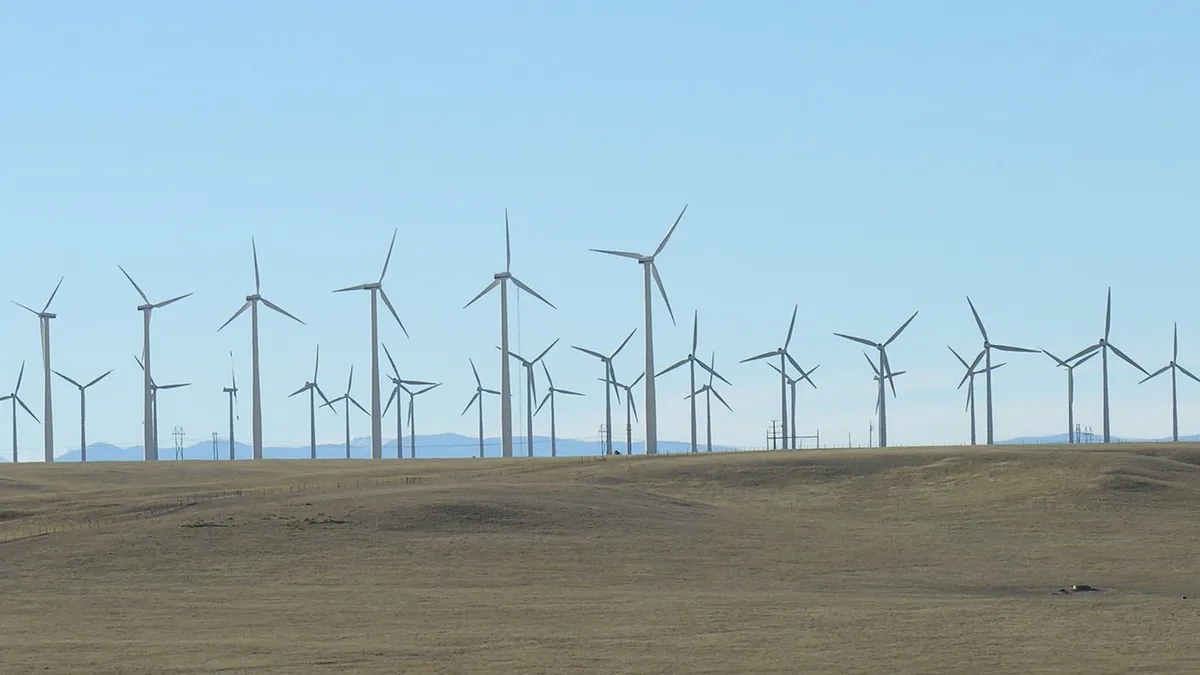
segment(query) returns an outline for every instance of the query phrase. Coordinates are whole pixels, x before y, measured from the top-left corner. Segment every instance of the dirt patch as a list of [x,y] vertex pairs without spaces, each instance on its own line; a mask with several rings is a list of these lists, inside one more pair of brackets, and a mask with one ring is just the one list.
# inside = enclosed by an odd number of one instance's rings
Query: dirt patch
[[16,520],[27,517],[32,514],[25,512],[14,510],[0,510],[0,522],[12,520]]

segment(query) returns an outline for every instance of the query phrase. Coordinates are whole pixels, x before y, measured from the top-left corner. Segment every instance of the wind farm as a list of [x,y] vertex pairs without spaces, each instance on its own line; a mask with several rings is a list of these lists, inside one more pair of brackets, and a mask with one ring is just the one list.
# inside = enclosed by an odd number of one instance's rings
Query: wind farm
[[785,675],[796,673],[1187,673],[1200,661],[1196,544],[1200,533],[1200,317],[1192,316],[1200,142],[1195,130],[1198,9],[1181,3],[970,7],[787,5],[748,11],[718,3],[531,7],[299,3],[280,13],[259,6],[210,3],[119,12],[57,4],[2,12],[0,48],[8,58],[0,120],[0,199],[7,312],[0,312],[0,556],[4,569],[0,672],[23,673],[633,673]]

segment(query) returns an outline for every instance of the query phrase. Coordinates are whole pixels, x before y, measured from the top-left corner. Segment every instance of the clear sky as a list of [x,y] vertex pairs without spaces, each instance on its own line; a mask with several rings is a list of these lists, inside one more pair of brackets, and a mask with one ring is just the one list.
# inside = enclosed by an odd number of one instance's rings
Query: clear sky
[[[641,274],[635,262],[589,253],[591,247],[652,251],[685,203],[689,210],[658,263],[679,325],[656,297],[656,359],[662,368],[688,352],[692,310],[699,310],[701,350],[735,386],[723,390],[737,413],[716,413],[716,442],[755,446],[778,413],[778,378],[766,365],[735,362],[781,344],[793,305],[801,306],[792,350],[802,365],[822,365],[800,399],[801,432],[864,442],[876,397],[860,348],[833,336],[835,330],[884,340],[913,310],[921,313],[890,350],[893,368],[906,370],[889,405],[891,444],[960,442],[967,436],[960,368],[945,345],[972,357],[981,343],[964,296],[971,295],[995,341],[1072,353],[1101,337],[1106,286],[1114,287],[1113,342],[1152,371],[1170,360],[1171,323],[1180,322],[1180,361],[1200,374],[1200,319],[1194,309],[1200,94],[1200,5],[1186,2],[718,2],[714,1],[600,2],[20,2],[0,0],[0,208],[3,298],[41,307],[61,275],[66,277],[53,308],[53,365],[80,380],[117,368],[89,397],[89,440],[137,445],[141,440],[139,299],[116,268],[123,264],[154,300],[196,292],[154,316],[155,380],[193,384],[161,395],[162,447],[177,424],[195,441],[223,431],[231,349],[242,393],[239,438],[249,439],[249,317],[216,331],[254,289],[249,237],[257,239],[265,296],[306,321],[305,327],[267,311],[261,325],[265,441],[302,443],[307,437],[307,402],[286,397],[310,376],[315,344],[322,345],[321,382],[332,398],[355,365],[354,397],[368,406],[368,295],[330,292],[377,277],[394,227],[400,233],[386,285],[412,337],[384,318],[381,331],[406,376],[446,382],[422,402],[420,430],[474,433],[474,418],[459,414],[475,387],[466,358],[474,357],[488,385],[498,386],[498,297],[462,308],[503,266],[503,208],[512,215],[513,273],[558,305],[556,311],[514,298],[511,339],[528,356],[562,337],[548,359],[557,384],[589,394],[559,406],[560,434],[593,439],[604,416],[600,366],[568,344],[610,351],[635,326],[640,333],[616,362],[619,377],[632,378],[642,370]],[[1013,355],[995,379],[997,437],[1058,433],[1065,427],[1065,374],[1042,355]],[[1116,435],[1162,436],[1170,433],[1169,380],[1139,384],[1136,370],[1110,363]],[[21,396],[40,416],[42,391],[37,320],[12,304],[0,312],[0,390],[10,391],[22,359],[28,361]],[[687,439],[687,374],[677,371],[659,380],[660,438]],[[56,379],[56,445],[64,452],[78,443],[78,397]],[[1077,419],[1100,430],[1098,359],[1077,374]],[[1200,383],[1180,381],[1183,433],[1200,432]],[[41,429],[20,419],[22,456],[40,455]],[[340,416],[318,421],[322,440],[340,438]],[[487,434],[498,435],[498,403],[492,398]],[[354,435],[370,432],[360,415]]]

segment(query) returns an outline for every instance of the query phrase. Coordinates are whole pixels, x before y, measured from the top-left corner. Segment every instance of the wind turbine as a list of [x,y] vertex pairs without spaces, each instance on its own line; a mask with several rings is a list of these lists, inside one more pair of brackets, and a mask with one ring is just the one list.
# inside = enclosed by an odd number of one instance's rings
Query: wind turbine
[[[873,380],[883,383],[883,380],[887,380],[893,387],[893,395],[895,398],[896,394],[894,388],[894,379],[904,374],[908,371],[897,371],[889,373],[886,377],[881,379],[880,372],[864,351],[864,355],[871,366],[874,372]],[[881,385],[878,392],[875,412],[877,415],[884,404],[885,395],[883,387]],[[880,447],[886,447],[881,445]]]
[[[970,433],[971,445],[976,445],[976,419],[974,389],[974,377],[984,373],[984,370],[975,370],[983,352],[971,363],[966,362],[952,347],[947,346],[961,364],[966,371],[957,388],[961,388],[964,383],[968,383],[968,390],[966,407],[969,411],[970,417]],[[988,366],[984,369],[990,372],[1006,364],[1002,363],[994,366]]]
[[460,416],[466,413],[473,404],[478,404],[479,432],[479,457],[484,459],[484,427],[483,404],[483,393],[491,394],[499,396],[501,392],[483,387],[478,373],[473,361],[469,359],[475,379],[477,383],[477,388],[475,393],[466,406]]
[[[612,443],[611,424],[612,420],[611,409],[611,396],[616,387],[610,387],[608,380],[615,381],[615,373],[612,366],[612,361],[620,352],[633,336],[637,329],[634,329],[613,353],[607,356],[598,352],[573,345],[574,349],[598,358],[604,364],[605,370],[605,413],[606,417],[605,436],[605,455],[612,455]],[[620,403],[619,392],[616,401]]]
[[[400,377],[397,367],[384,343],[383,347],[387,358],[394,374],[390,378],[394,386],[382,413],[386,414],[393,400],[397,400],[402,389],[411,396],[412,392],[404,385],[417,386],[430,386],[436,383],[417,380],[406,380]],[[398,403],[396,416],[397,432],[396,443],[397,459],[403,459],[403,423],[402,408]]]
[[42,311],[35,310],[23,304],[13,301],[14,304],[32,313],[39,318],[41,343],[44,371],[44,459],[48,464],[54,461],[52,405],[52,391],[50,339],[50,320],[56,318],[56,314],[47,312],[65,277],[59,281]]
[[[157,395],[159,390],[179,388],[183,387],[190,386],[190,383],[184,383],[161,385],[157,385],[151,377],[151,400],[152,404],[151,411],[151,424],[153,428],[153,436],[156,442],[158,431],[157,400]],[[134,357],[140,367],[143,371],[147,370],[141,360],[135,355]]]
[[746,363],[752,361],[778,356],[781,366],[777,369],[781,374],[781,419],[782,435],[785,445],[789,438],[788,433],[788,385],[786,373],[787,363],[789,362],[801,373],[805,372],[790,354],[788,348],[793,335],[795,322],[798,311],[798,303],[794,309],[785,341],[782,347],[744,359],[739,363]]
[[0,398],[0,402],[7,400],[12,400],[12,417],[13,463],[18,463],[17,428],[17,407],[18,405],[23,409],[36,421],[40,422],[37,417],[19,397],[19,390],[23,377],[23,372],[25,363],[23,360],[19,373],[16,385],[10,394]]
[[527,399],[526,408],[527,418],[526,422],[527,446],[527,457],[534,457],[533,444],[533,417],[535,413],[534,405],[537,400],[534,367],[537,363],[541,361],[560,340],[556,339],[534,359],[528,360],[512,351],[508,354],[518,360],[526,370],[526,393]]
[[[705,394],[706,402],[707,452],[712,452],[712,435],[711,412],[711,398],[715,395],[720,402],[732,413],[732,409],[720,394],[714,388],[713,376],[710,372],[709,382],[693,393],[685,398],[693,398],[701,393]],[[715,367],[715,351],[709,359]]]
[[[646,255],[632,252],[598,249],[590,249],[594,252],[634,259],[643,267],[644,286],[645,334],[645,367],[646,381],[644,405],[647,418],[645,439],[646,455],[657,455],[657,427],[652,308],[653,298],[651,283],[652,276],[664,301],[673,324],[675,319],[655,262],[656,257],[662,252],[686,211],[688,205],[685,205],[673,225],[652,254]],[[607,452],[611,453],[611,440],[607,445]]]
[[808,381],[813,389],[817,389],[815,383],[811,378],[811,374],[821,367],[819,364],[808,371],[800,370],[800,377],[794,378],[787,374],[774,364],[769,364],[775,371],[781,373],[785,378],[789,387],[790,399],[791,442],[793,447],[798,448],[798,427],[796,421],[796,404],[797,400],[796,385],[802,381]]
[[1169,370],[1171,371],[1172,407],[1172,417],[1173,441],[1177,443],[1179,439],[1178,424],[1177,371],[1181,372],[1199,383],[1200,379],[1185,368],[1177,363],[1178,355],[1178,332],[1176,323],[1174,329],[1173,354],[1172,359],[1167,365],[1151,374],[1141,382],[1145,382]]
[[919,312],[915,313],[906,321],[883,343],[878,343],[862,338],[840,333],[834,333],[840,337],[878,349],[880,365],[877,369],[872,361],[872,367],[877,376],[882,372],[885,376],[878,379],[879,394],[877,400],[877,409],[879,417],[879,448],[887,447],[886,422],[886,400],[883,395],[885,380],[890,384],[895,397],[896,393],[892,373],[886,352],[886,347],[897,339],[902,332],[915,318]]
[[350,405],[352,404],[364,413],[369,415],[368,411],[355,400],[350,394],[352,386],[353,372],[353,367],[351,365],[346,393],[341,396],[325,403],[320,407],[328,407],[332,408],[333,403],[344,402],[346,418],[345,427],[345,437],[346,459],[351,459],[350,411]]
[[573,396],[584,396],[581,393],[569,390],[556,388],[544,360],[541,364],[548,383],[548,387],[546,395],[539,404],[534,412],[535,416],[549,400],[550,404],[551,437],[551,457],[557,457],[556,444],[556,422],[555,399],[557,394],[561,394]]
[[[315,416],[316,407],[315,399],[318,395],[332,412],[336,413],[329,400],[320,388],[318,383],[319,363],[319,344],[316,349],[313,379],[305,383],[301,388],[289,395],[290,398],[308,391],[310,401],[310,459],[317,459],[316,450],[317,446],[316,439]],[[231,400],[231,417],[232,415],[232,398]],[[231,439],[232,437],[232,421],[231,423]]]
[[1108,340],[1111,328],[1111,287],[1108,287],[1104,336],[1095,344],[1082,350],[1066,360],[1072,362],[1086,355],[1099,350],[1102,358],[1103,406],[1103,443],[1110,443],[1110,436],[1109,392],[1108,385],[1108,350],[1112,350],[1115,354],[1140,371],[1145,375],[1150,375],[1147,371],[1120,350]]
[[[654,376],[659,377],[685,364],[689,365],[690,377],[690,392],[696,391],[696,376],[695,367],[698,365],[713,376],[732,386],[724,377],[715,372],[711,366],[704,363],[696,354],[698,346],[698,310],[694,314],[692,349],[687,356]],[[691,451],[694,455],[698,452],[697,439],[697,419],[695,398],[693,396],[690,403],[691,423]]]
[[495,274],[492,282],[487,287],[463,307],[465,309],[498,286],[500,290],[500,303],[501,317],[500,322],[501,344],[501,394],[502,456],[507,459],[513,456],[512,406],[509,361],[508,318],[508,281],[554,309],[555,306],[511,274],[511,243],[507,208],[505,209],[506,267],[504,272]]
[[124,268],[118,265],[119,269],[135,289],[144,302],[136,308],[143,313],[143,344],[142,361],[145,365],[143,372],[144,461],[156,461],[158,457],[157,437],[153,435],[156,429],[152,423],[153,413],[153,391],[151,371],[151,318],[153,310],[164,307],[192,295],[190,292],[158,303],[151,303],[146,295]]
[[86,389],[94,385],[111,373],[113,369],[110,370],[88,382],[82,385],[58,371],[54,371],[58,376],[74,385],[79,389],[81,401],[81,408],[80,427],[81,439],[80,443],[81,449],[81,462],[86,462]]
[[218,332],[228,325],[247,309],[251,309],[252,375],[252,458],[256,460],[262,459],[262,421],[259,352],[258,319],[258,305],[260,301],[269,308],[304,325],[303,321],[261,296],[261,284],[255,243],[252,237],[252,249],[255,278],[255,292],[247,297],[244,305],[238,310],[219,328]]
[[967,297],[968,303],[983,339],[983,350],[971,365],[970,370],[974,369],[978,364],[981,358],[985,360],[986,396],[986,432],[988,445],[994,444],[993,407],[992,382],[991,350],[996,349],[1002,351],[1020,353],[1035,353],[1039,350],[991,343],[979,315],[969,297]]
[[605,382],[626,391],[626,404],[627,422],[626,426],[627,438],[627,456],[632,455],[632,421],[637,420],[637,412],[632,390],[644,377],[646,373],[641,373],[635,380],[628,384],[622,384],[613,379],[606,379]]
[[1074,421],[1073,410],[1074,387],[1073,378],[1074,369],[1092,358],[1097,354],[1094,351],[1073,363],[1061,359],[1047,351],[1043,350],[1044,353],[1055,361],[1059,366],[1067,368],[1068,400],[1068,443],[1075,443]]
[[382,286],[399,229],[395,229],[393,235],[379,280],[336,290],[335,293],[359,290],[370,290],[371,370],[371,455],[373,459],[382,459],[382,419],[379,374],[379,346],[377,300],[381,297],[407,338],[408,333]]
[[[233,367],[232,360],[233,355],[231,350],[231,387],[224,387],[222,391],[228,395],[229,403],[229,458],[231,461],[235,459],[235,408],[237,401],[237,396],[236,375]],[[240,414],[236,419],[240,419]]]
[[[410,459],[416,459],[416,450],[415,441],[416,437],[415,428],[415,422],[414,403],[417,396],[424,394],[438,387],[442,383],[436,383],[415,391],[410,390],[405,386],[401,385],[405,392],[409,395],[408,415],[410,446]],[[399,411],[399,401],[397,404]]]

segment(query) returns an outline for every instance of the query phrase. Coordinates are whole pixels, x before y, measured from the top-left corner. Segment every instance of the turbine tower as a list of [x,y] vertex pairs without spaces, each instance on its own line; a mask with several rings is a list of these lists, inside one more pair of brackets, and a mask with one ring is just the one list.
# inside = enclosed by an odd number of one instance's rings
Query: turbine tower
[[527,415],[526,425],[527,443],[527,456],[531,458],[534,456],[533,445],[533,417],[535,413],[534,406],[537,399],[534,368],[560,340],[556,339],[534,359],[528,360],[512,351],[508,354],[518,360],[526,370],[526,391],[527,401],[525,406]]
[[1045,350],[1042,351],[1055,361],[1059,366],[1067,368],[1068,400],[1068,444],[1076,443],[1074,428],[1075,428],[1073,412],[1074,385],[1073,380],[1074,369],[1086,362],[1095,356],[1097,352],[1093,352],[1073,363],[1073,364],[1063,360]]
[[[895,398],[896,394],[894,387],[894,379],[904,374],[908,371],[897,371],[889,373],[887,377],[881,379],[880,372],[868,356],[867,360],[874,372],[873,381],[881,382],[885,379],[893,386],[893,395]],[[878,392],[875,413],[878,414],[880,409],[884,404],[884,391],[881,385]]]
[[[595,351],[573,345],[574,349],[598,358],[603,364],[605,368],[605,408],[606,423],[605,430],[605,455],[612,455],[612,440],[611,425],[612,421],[611,406],[611,397],[615,390],[615,386],[610,386],[609,380],[615,381],[615,373],[612,366],[612,361],[620,352],[633,336],[636,331],[635,328],[611,355],[605,355]],[[620,404],[619,392],[616,400]]]
[[[319,396],[335,415],[337,411],[330,405],[330,401],[320,388],[318,384],[319,362],[319,344],[316,349],[313,379],[305,383],[301,388],[289,395],[289,398],[305,392],[309,392],[310,406],[310,459],[316,459],[317,444],[316,439],[315,416],[316,409],[315,398]],[[231,416],[232,414],[232,399],[231,401]]]
[[983,339],[983,347],[981,353],[971,365],[969,370],[974,370],[981,358],[985,360],[985,367],[984,371],[986,382],[986,432],[988,445],[994,445],[992,377],[991,356],[991,349],[1009,352],[1022,353],[1036,353],[1037,350],[1013,346],[996,344],[989,341],[988,335],[979,315],[969,297],[967,297],[968,303]]
[[[657,378],[685,364],[689,365],[690,377],[690,392],[696,391],[696,373],[695,368],[697,364],[711,375],[715,376],[731,386],[728,380],[716,373],[711,366],[704,363],[696,354],[698,347],[698,310],[694,314],[692,349],[687,356],[654,376]],[[691,453],[695,455],[698,451],[697,440],[697,415],[695,398],[691,396],[690,408]]]
[[797,400],[796,385],[803,381],[808,381],[814,390],[818,388],[815,383],[811,378],[811,374],[820,368],[820,364],[815,366],[808,371],[800,370],[800,377],[794,378],[787,374],[774,364],[769,364],[773,370],[782,374],[785,378],[789,387],[790,400],[791,443],[794,448],[799,448],[796,418],[796,410]]
[[23,360],[16,384],[12,392],[8,395],[0,397],[0,402],[7,400],[12,400],[12,455],[14,464],[18,462],[18,454],[17,413],[17,407],[18,405],[23,409],[36,421],[41,422],[38,418],[19,396],[19,390],[23,377],[23,372],[25,363]]
[[258,307],[259,302],[271,309],[303,325],[303,321],[261,296],[261,283],[255,243],[252,237],[252,250],[255,279],[255,293],[246,296],[245,304],[230,317],[218,330],[220,331],[248,309],[251,310],[252,375],[252,458],[256,460],[262,459],[262,420],[260,374],[259,360]]
[[484,426],[483,403],[483,394],[502,395],[499,391],[488,389],[483,387],[478,373],[473,361],[469,359],[474,376],[477,383],[477,388],[475,393],[466,406],[460,416],[465,414],[473,404],[478,404],[479,438],[479,457],[484,459]]
[[[222,391],[228,395],[229,409],[229,458],[231,461],[235,460],[235,409],[237,401],[237,396],[236,375],[233,367],[232,360],[233,355],[231,350],[230,354],[231,360],[231,387],[224,387]],[[236,419],[240,419],[239,415]]]
[[61,378],[74,385],[79,389],[81,402],[80,427],[80,432],[81,462],[86,462],[86,451],[87,447],[86,440],[86,389],[94,385],[111,373],[113,369],[110,370],[88,382],[82,385],[58,371],[53,371]]
[[785,446],[789,438],[788,433],[788,400],[787,363],[789,362],[802,374],[803,370],[787,350],[794,332],[794,326],[798,311],[798,303],[794,309],[783,346],[742,360],[740,363],[746,363],[752,361],[774,357],[779,357],[780,366],[777,370],[781,373],[780,387],[781,397],[781,430]]
[[407,338],[408,333],[382,286],[391,257],[398,229],[393,232],[393,235],[379,280],[332,291],[337,293],[360,290],[370,290],[371,369],[371,458],[382,459],[382,414],[379,375],[379,343],[377,301],[381,297]]
[[886,380],[890,385],[894,396],[896,396],[892,370],[891,370],[886,351],[886,347],[896,340],[899,336],[915,318],[919,312],[914,312],[885,342],[879,343],[862,338],[840,333],[835,333],[837,336],[875,348],[879,353],[880,364],[878,368],[868,359],[878,377],[882,372],[884,377],[879,377],[878,383],[879,394],[877,400],[877,408],[879,419],[879,447],[883,448],[887,446],[886,413],[886,400],[883,394]]
[[1178,417],[1177,378],[1177,371],[1200,383],[1200,379],[1178,363],[1178,332],[1176,323],[1174,328],[1173,355],[1171,360],[1167,365],[1151,374],[1140,382],[1145,382],[1169,370],[1171,371],[1172,411],[1172,438],[1174,442],[1179,442]]
[[500,322],[501,344],[501,400],[502,454],[503,458],[511,458],[513,454],[512,410],[509,355],[508,324],[508,281],[554,309],[555,306],[511,274],[511,243],[507,208],[505,209],[506,267],[504,272],[495,274],[493,280],[487,287],[463,307],[465,309],[498,286],[500,290],[500,305],[501,315]]
[[[156,444],[158,431],[157,400],[158,390],[179,388],[183,387],[190,386],[190,383],[185,383],[161,385],[157,385],[151,377],[151,423],[153,436]],[[135,355],[134,357],[139,366],[144,372],[147,370],[141,360]],[[157,453],[154,458],[157,460]]]
[[[389,377],[394,386],[383,411],[385,416],[394,398],[397,400],[402,389],[411,396],[411,391],[407,390],[407,386],[430,386],[436,383],[417,380],[406,380],[400,377],[397,367],[385,344],[383,344],[385,354],[392,368],[393,375]],[[403,459],[403,422],[402,409],[398,402],[396,417],[397,432],[396,443],[397,459]]]
[[52,397],[52,373],[50,343],[50,321],[56,317],[56,313],[49,313],[49,308],[61,285],[63,278],[61,278],[41,312],[13,300],[14,304],[32,313],[39,318],[40,326],[40,334],[44,371],[44,420],[43,424],[44,438],[44,461],[50,463],[54,461]]
[[[649,255],[630,252],[598,249],[590,249],[595,252],[634,259],[643,266],[645,326],[645,368],[646,380],[644,404],[647,417],[645,439],[646,455],[657,455],[657,427],[652,308],[653,304],[651,278],[657,286],[667,308],[673,324],[675,319],[655,262],[656,258],[662,251],[678,225],[687,209],[685,205],[673,225],[653,253]],[[607,444],[607,450],[611,455],[611,439]]]
[[1115,354],[1145,375],[1150,374],[1108,340],[1111,328],[1111,287],[1109,287],[1107,297],[1106,314],[1104,336],[1095,344],[1082,350],[1078,353],[1067,359],[1068,363],[1074,361],[1086,355],[1099,350],[1101,354],[1102,364],[1103,410],[1103,443],[1110,443],[1109,389],[1108,384],[1108,352],[1110,348]]
[[546,395],[539,404],[534,413],[536,415],[548,401],[550,402],[551,438],[551,457],[557,457],[556,442],[556,419],[555,400],[557,394],[561,394],[573,396],[584,396],[581,393],[569,390],[556,388],[544,360],[541,364],[548,383],[548,387]]
[[[436,383],[415,391],[410,390],[405,386],[401,385],[405,392],[409,395],[408,416],[410,444],[410,459],[416,459],[416,442],[414,403],[416,397],[426,393],[440,386],[442,383]],[[396,402],[399,410],[400,403]]]
[[346,393],[334,399],[323,404],[321,407],[328,407],[332,408],[333,403],[344,402],[346,419],[345,426],[345,459],[351,459],[350,409],[351,403],[364,413],[369,415],[368,411],[355,400],[351,395],[353,372],[353,367],[351,365]]
[[628,384],[621,384],[614,379],[605,379],[606,383],[618,388],[623,389],[626,393],[626,404],[627,422],[626,426],[627,446],[626,456],[632,455],[632,422],[637,420],[637,412],[632,390],[644,377],[646,373],[642,373],[635,380]]
[[[686,398],[693,398],[701,393],[705,394],[706,402],[706,430],[707,452],[712,452],[711,398],[714,396],[731,412],[733,412],[731,407],[715,389],[712,374],[710,374],[709,382],[693,393]],[[709,359],[715,366],[715,351]]]
[[190,292],[158,303],[152,303],[124,268],[118,265],[119,269],[135,289],[144,302],[136,308],[143,313],[143,348],[141,361],[145,364],[143,371],[143,403],[144,437],[143,445],[145,461],[156,461],[158,457],[157,438],[154,434],[155,428],[153,424],[153,391],[151,369],[151,318],[153,310],[164,307],[192,295]]
[[[970,415],[970,445],[976,445],[976,419],[974,391],[974,377],[984,373],[984,370],[974,370],[983,356],[983,352],[970,364],[951,347],[947,346],[966,371],[957,388],[961,389],[965,382],[968,386],[966,409]],[[993,370],[1006,364],[1002,363],[994,366],[987,366],[985,370]]]

